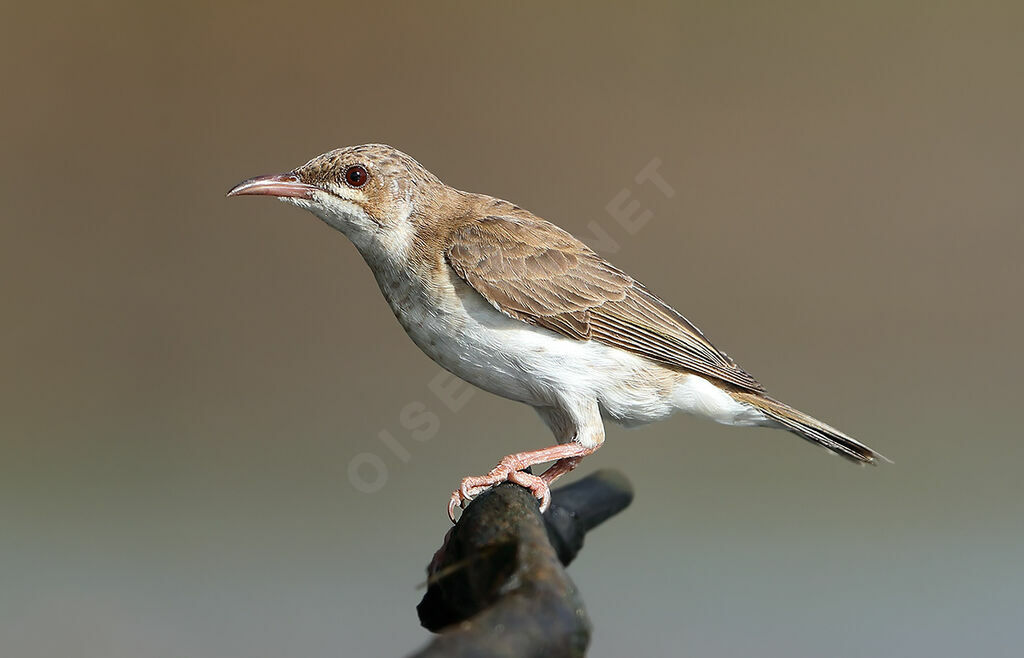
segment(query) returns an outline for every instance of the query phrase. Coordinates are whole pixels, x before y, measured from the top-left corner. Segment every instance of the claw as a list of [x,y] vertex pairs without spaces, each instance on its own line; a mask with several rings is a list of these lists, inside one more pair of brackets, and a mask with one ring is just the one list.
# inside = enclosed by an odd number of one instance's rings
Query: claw
[[462,505],[462,499],[460,495],[461,491],[454,491],[448,505],[448,514],[450,519],[453,524],[456,523],[455,512],[455,508]]
[[551,493],[549,488],[545,485],[544,491],[541,497],[539,497],[540,502],[540,506],[539,510],[541,514],[544,514],[550,506],[551,502]]

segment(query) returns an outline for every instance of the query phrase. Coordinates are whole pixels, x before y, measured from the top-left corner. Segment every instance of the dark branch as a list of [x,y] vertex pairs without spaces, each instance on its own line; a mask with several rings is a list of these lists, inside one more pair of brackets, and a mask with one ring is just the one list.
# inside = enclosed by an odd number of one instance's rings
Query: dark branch
[[508,482],[479,495],[467,508],[458,524],[449,532],[428,568],[429,588],[417,609],[423,626],[441,634],[412,658],[491,656],[560,658],[582,656],[589,642],[590,625],[578,591],[563,569],[581,549],[586,532],[626,507],[633,497],[630,485],[620,473],[601,470],[573,484],[553,491],[551,509],[541,517],[536,500],[529,491]]

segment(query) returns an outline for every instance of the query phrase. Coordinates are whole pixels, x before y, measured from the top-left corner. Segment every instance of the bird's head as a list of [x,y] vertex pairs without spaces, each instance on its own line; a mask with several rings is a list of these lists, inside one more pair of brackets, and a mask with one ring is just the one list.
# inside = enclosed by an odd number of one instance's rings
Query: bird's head
[[420,207],[434,202],[447,189],[440,181],[411,157],[392,147],[380,144],[368,144],[337,149],[320,155],[288,173],[258,176],[238,184],[228,192],[228,196],[251,195],[271,196],[309,210],[331,226],[347,235],[365,255],[381,249],[392,252],[408,240],[412,229],[410,217]]

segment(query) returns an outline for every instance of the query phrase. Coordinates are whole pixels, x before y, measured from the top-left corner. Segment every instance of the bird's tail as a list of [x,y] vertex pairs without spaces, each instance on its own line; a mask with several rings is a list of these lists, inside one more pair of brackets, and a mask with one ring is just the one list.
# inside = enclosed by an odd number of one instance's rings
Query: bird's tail
[[819,445],[854,462],[875,464],[878,460],[892,462],[884,456],[838,430],[808,415],[770,397],[748,393],[734,393],[736,398],[757,408],[775,425],[786,429],[803,438]]

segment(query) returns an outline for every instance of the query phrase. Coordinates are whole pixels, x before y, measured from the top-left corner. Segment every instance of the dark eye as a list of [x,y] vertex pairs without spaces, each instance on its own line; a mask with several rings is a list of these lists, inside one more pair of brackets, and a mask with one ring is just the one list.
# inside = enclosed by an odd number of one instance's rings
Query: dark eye
[[345,171],[345,179],[348,185],[355,188],[361,187],[368,181],[368,173],[365,167],[361,165],[352,165]]

